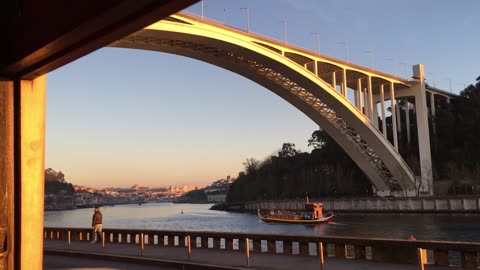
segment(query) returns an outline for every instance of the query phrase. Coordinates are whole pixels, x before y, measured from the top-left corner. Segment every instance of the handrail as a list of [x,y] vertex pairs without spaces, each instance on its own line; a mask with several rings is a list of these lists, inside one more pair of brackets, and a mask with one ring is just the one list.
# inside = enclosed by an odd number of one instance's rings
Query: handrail
[[[237,250],[244,251],[248,257],[252,253],[269,253],[289,255],[296,254],[306,256],[325,256],[330,257],[363,259],[398,264],[402,263],[415,264],[422,262],[428,264],[441,266],[458,265],[465,267],[477,267],[478,263],[477,253],[480,252],[480,243],[471,242],[406,240],[396,239],[351,237],[337,236],[319,236],[288,234],[284,235],[276,234],[229,232],[193,231],[142,229],[105,228],[103,231],[105,243],[136,244],[148,246],[173,246],[187,248],[195,248]],[[91,232],[91,228],[68,228],[46,227],[44,231],[45,239],[72,241],[87,241]],[[460,253],[460,260],[453,258],[448,254],[453,251]],[[317,254],[319,244],[327,246],[322,254]],[[277,250],[276,243],[281,241],[283,245],[282,250]],[[430,255],[429,261],[426,259],[427,249]],[[249,242],[248,253],[246,246]]]

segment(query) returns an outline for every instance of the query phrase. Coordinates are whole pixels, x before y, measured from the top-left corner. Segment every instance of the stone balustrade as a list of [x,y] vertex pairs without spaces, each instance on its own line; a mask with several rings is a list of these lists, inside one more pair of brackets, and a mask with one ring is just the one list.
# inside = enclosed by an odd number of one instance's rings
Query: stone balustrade
[[[254,257],[256,253],[267,253],[281,255],[316,256],[321,256],[321,260],[332,257],[343,259],[362,260],[370,260],[380,262],[399,264],[413,264],[443,266],[458,266],[474,269],[478,267],[478,252],[480,252],[480,243],[441,241],[418,241],[370,238],[363,238],[332,236],[283,235],[273,234],[236,233],[218,232],[130,229],[104,229],[103,247],[108,249],[108,243],[116,243],[130,245],[139,245],[141,249],[156,246],[167,246],[187,249],[189,254],[196,249],[214,249],[235,251],[245,253],[248,261],[250,254]],[[51,240],[68,241],[69,246],[75,241],[91,241],[91,228],[52,228],[44,228],[44,237]],[[320,255],[318,250],[324,250]]]

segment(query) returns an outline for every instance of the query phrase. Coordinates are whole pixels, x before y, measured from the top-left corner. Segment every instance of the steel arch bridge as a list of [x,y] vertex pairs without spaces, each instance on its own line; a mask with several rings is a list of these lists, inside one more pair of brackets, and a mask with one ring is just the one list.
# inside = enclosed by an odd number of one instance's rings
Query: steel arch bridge
[[[229,70],[245,77],[263,86],[281,97],[304,113],[327,132],[347,153],[368,177],[380,196],[391,195],[398,190],[402,196],[414,196],[418,190],[431,194],[433,190],[426,104],[423,111],[421,106],[425,101],[425,85],[423,81],[423,65],[414,66],[414,73],[419,77],[415,80],[409,81],[391,75],[316,53],[258,35],[250,33],[191,15],[179,12],[140,31],[115,42],[109,46],[149,50],[176,54],[200,60]],[[415,103],[419,129],[418,136],[424,137],[422,142],[425,146],[420,151],[421,177],[415,175],[398,152],[397,131],[399,118],[397,100],[403,92],[421,99]],[[386,121],[378,121],[379,116],[386,119],[385,102],[391,106],[393,143],[387,139]],[[349,100],[348,95],[353,96],[353,101]],[[377,104],[381,106],[380,116]]]

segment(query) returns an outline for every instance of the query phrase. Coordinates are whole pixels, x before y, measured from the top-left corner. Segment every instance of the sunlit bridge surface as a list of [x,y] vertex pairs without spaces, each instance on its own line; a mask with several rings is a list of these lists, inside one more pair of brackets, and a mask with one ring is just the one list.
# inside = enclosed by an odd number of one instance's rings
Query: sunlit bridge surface
[[[171,16],[112,44],[110,46],[166,52],[193,58],[221,67],[243,76],[263,86],[281,97],[304,113],[327,132],[349,155],[369,178],[376,189],[378,195],[391,195],[399,191],[401,195],[413,196],[419,184],[421,192],[432,193],[430,150],[422,145],[429,145],[426,100],[427,91],[423,82],[423,66],[414,66],[414,73],[419,77],[410,81],[378,71],[326,56],[258,35],[242,31],[220,24],[183,13]],[[422,138],[420,144],[421,176],[416,177],[398,152],[398,142],[397,133],[400,116],[395,106],[399,98],[415,96],[419,139]],[[393,123],[387,130],[386,121],[378,121],[387,117],[387,107],[391,108]],[[388,133],[394,134],[390,139]]]

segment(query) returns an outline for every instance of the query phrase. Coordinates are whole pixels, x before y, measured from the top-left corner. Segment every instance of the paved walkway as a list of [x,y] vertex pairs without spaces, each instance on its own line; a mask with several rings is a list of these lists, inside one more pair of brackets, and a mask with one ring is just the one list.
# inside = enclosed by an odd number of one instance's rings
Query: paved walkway
[[[100,244],[91,244],[87,242],[73,242],[69,250],[66,241],[52,240],[45,240],[44,245],[45,254],[44,261],[44,269],[79,269],[84,264],[83,268],[94,269],[139,269],[223,269],[244,269],[277,270],[298,269],[296,270],[320,269],[319,258],[315,256],[282,255],[250,253],[250,267],[246,266],[245,254],[238,251],[233,251],[206,249],[192,249],[190,260],[188,260],[187,249],[180,247],[146,246],[142,255],[139,245],[121,244],[106,244],[103,252]],[[325,258],[325,270],[368,270],[372,269],[407,270],[417,270],[421,267],[417,265],[379,263],[365,260]],[[458,267],[441,267],[425,266],[426,270],[463,269]],[[146,268],[127,268],[132,263],[136,265],[145,265]],[[147,268],[152,265],[156,268]]]

